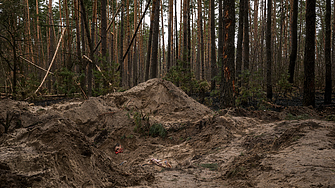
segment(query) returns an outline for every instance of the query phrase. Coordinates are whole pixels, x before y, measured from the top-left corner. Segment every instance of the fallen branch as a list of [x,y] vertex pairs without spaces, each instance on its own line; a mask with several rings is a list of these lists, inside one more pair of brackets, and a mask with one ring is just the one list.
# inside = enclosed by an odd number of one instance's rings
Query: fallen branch
[[[37,65],[25,58],[21,56],[19,57],[21,58],[34,66],[42,70],[47,72],[47,70]],[[50,74],[54,74],[55,73],[49,72]]]
[[57,45],[57,47],[52,60],[45,76],[40,85],[36,90],[34,93],[36,94],[40,88],[41,88],[45,81],[49,73],[54,61],[58,51],[62,38],[65,32],[66,28],[65,28],[62,33],[60,37],[59,41]]
[[[95,64],[95,65],[98,70],[102,75],[104,79],[108,82],[111,87],[112,85],[107,79],[102,72],[99,66]],[[85,58],[92,63],[94,62],[90,59],[90,58],[85,55],[82,56]]]

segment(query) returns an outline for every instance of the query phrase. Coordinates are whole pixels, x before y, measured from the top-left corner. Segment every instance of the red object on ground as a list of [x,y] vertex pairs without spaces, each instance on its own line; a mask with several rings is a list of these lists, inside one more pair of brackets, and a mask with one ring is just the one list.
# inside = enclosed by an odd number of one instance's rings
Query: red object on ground
[[123,147],[122,149],[121,145],[117,144],[115,147],[115,154],[122,153],[123,151]]

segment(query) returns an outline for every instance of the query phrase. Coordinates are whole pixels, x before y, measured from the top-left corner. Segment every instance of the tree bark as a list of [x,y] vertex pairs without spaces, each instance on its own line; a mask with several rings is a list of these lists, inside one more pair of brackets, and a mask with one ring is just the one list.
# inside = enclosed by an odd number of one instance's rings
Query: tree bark
[[218,23],[219,21],[218,34],[218,59],[219,67],[222,67],[223,61],[223,51],[224,53],[223,48],[224,43],[223,32],[223,8],[222,1],[224,0],[219,0],[219,18],[217,19],[219,19]]
[[291,50],[289,68],[288,72],[289,74],[289,80],[288,78],[289,83],[293,83],[294,79],[294,75],[296,62],[297,56],[297,31],[298,5],[298,0],[293,0],[293,13],[291,27],[291,36],[292,34],[291,41]]
[[148,43],[147,48],[147,55],[145,77],[145,81],[147,81],[150,77],[150,65],[152,45],[153,28],[154,26],[154,15],[156,8],[155,9],[157,0],[153,0],[152,9],[150,20],[150,27]]
[[313,105],[311,106],[315,107],[315,25],[316,15],[315,11],[316,1],[314,0],[307,0],[306,3],[306,37],[305,46],[304,67],[304,75],[303,104],[304,106],[308,106]]
[[241,78],[238,78],[241,75],[242,71],[242,66],[243,54],[242,56],[243,50],[242,46],[243,42],[243,34],[244,26],[243,28],[244,20],[243,22],[244,16],[244,5],[246,4],[243,2],[247,0],[240,0],[239,20],[238,35],[237,47],[236,56],[236,77],[237,75],[238,80],[237,84],[240,88],[242,83],[240,79]]
[[83,0],[80,0],[81,4],[82,11],[84,24],[85,25],[86,35],[89,44],[90,52],[90,58],[92,61],[92,63],[90,62],[88,64],[89,66],[87,71],[88,71],[87,75],[88,89],[88,96],[92,96],[92,80],[93,82],[92,75],[92,65],[93,63],[94,64],[93,44],[89,31],[88,24],[86,17],[86,11]]
[[222,108],[225,107],[231,107],[235,106],[234,92],[235,74],[235,61],[234,63],[235,55],[235,48],[234,44],[235,34],[235,0],[226,0],[224,4],[224,38],[225,44],[223,56],[224,58],[223,65],[221,69],[221,99],[220,103]]
[[267,20],[266,39],[266,45],[267,63],[267,98],[272,99],[273,94],[272,91],[272,53],[271,46],[272,48],[271,39],[271,23],[272,15],[271,17],[272,7],[272,0],[268,0],[268,9]]
[[[244,57],[243,64],[243,70],[248,70],[250,69],[249,62],[249,16],[248,12],[249,8],[249,0],[244,0],[244,15],[243,13],[244,19],[243,18],[244,24],[244,52],[243,59]],[[249,84],[247,83],[246,83],[247,85]]]
[[214,15],[215,9],[215,5],[214,0],[210,0],[211,8],[210,13],[211,17],[210,21],[211,25],[211,44],[210,42],[211,46],[211,91],[213,91],[214,90],[216,85],[215,81],[216,73],[216,60],[215,37],[215,13]]
[[332,87],[332,80],[331,67],[332,69],[331,60],[331,2],[330,0],[326,0],[326,14],[325,19],[326,25],[325,52],[325,59],[326,69],[325,88],[325,98],[324,103],[329,104],[331,103]]
[[201,79],[203,80],[205,79],[204,68],[204,44],[203,33],[202,12],[202,5],[201,0],[198,0],[198,28],[200,31],[199,41],[199,45],[198,50],[200,46],[200,58],[201,74]]
[[171,63],[172,57],[171,59],[172,55],[173,38],[172,24],[173,26],[173,0],[169,0],[169,11],[168,28],[168,38],[167,61],[167,70],[165,71],[169,72],[169,71],[172,66],[172,61]]
[[153,28],[152,37],[152,50],[151,69],[151,74],[150,78],[157,78],[158,62],[158,45],[159,27],[159,19],[160,13],[159,15],[160,5],[160,0],[153,0],[156,1],[154,12]]

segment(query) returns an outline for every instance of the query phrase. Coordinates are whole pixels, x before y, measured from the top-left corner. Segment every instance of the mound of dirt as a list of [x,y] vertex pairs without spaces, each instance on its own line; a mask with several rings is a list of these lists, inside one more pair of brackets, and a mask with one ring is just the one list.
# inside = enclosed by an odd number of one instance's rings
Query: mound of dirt
[[172,83],[162,79],[156,78],[147,81],[136,86],[124,92],[114,93],[107,95],[104,99],[110,103],[107,104],[115,104],[119,108],[123,108],[129,110],[139,111],[143,113],[152,117],[151,120],[161,123],[167,127],[188,122],[194,122],[199,120],[212,113],[212,111],[207,107],[199,103],[189,96],[179,88]]
[[[323,116],[330,121],[311,119],[319,115],[315,110],[305,107],[287,107],[280,112],[268,111],[247,111],[243,109],[225,109],[216,113],[187,96],[184,92],[170,82],[160,79],[152,79],[125,92],[115,93],[100,97],[92,97],[85,101],[75,99],[48,106],[37,106],[24,102],[8,100],[0,100],[0,122],[6,126],[0,125],[0,187],[151,187],[299,187],[334,187],[335,127],[333,116],[334,109],[327,109]],[[146,132],[136,132],[135,111],[150,117],[149,126],[159,122],[168,128],[165,137],[152,137]],[[171,168],[165,168],[149,161],[159,161],[164,164],[170,163]],[[116,154],[114,148],[118,143],[122,148],[122,153]]]

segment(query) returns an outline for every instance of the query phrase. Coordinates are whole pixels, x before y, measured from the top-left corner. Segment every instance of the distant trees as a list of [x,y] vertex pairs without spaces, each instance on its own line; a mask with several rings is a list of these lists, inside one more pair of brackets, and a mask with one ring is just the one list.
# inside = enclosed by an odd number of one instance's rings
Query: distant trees
[[[0,81],[0,93],[23,99],[37,87],[50,64],[62,29],[67,29],[54,63],[47,81],[38,95],[44,94],[79,93],[95,96],[120,89],[126,89],[151,78],[169,76],[175,78],[175,83],[190,93],[201,91],[220,98],[222,106],[234,106],[234,99],[244,97],[247,102],[257,95],[260,100],[276,100],[284,79],[289,81],[288,87],[303,87],[304,105],[314,105],[313,98],[315,89],[325,90],[325,103],[332,103],[333,74],[331,53],[335,46],[331,46],[331,8],[332,2],[327,0],[326,4],[318,3],[311,8],[310,1],[290,0],[292,1],[256,0],[251,4],[248,0],[234,1],[230,0],[208,1],[199,0],[193,1],[185,0],[147,1],[129,0],[125,1],[115,0],[88,1],[84,0],[66,0],[58,2],[37,0],[33,1],[24,0],[22,4],[13,5],[5,1],[0,4]],[[143,15],[150,16],[150,22],[142,21]],[[314,16],[315,30],[310,27]],[[234,41],[236,37],[237,41],[236,57]],[[255,81],[260,88],[253,88]],[[312,8],[318,11],[311,15]],[[152,9],[150,13],[147,9],[146,5]],[[117,9],[122,4],[122,10]]]

